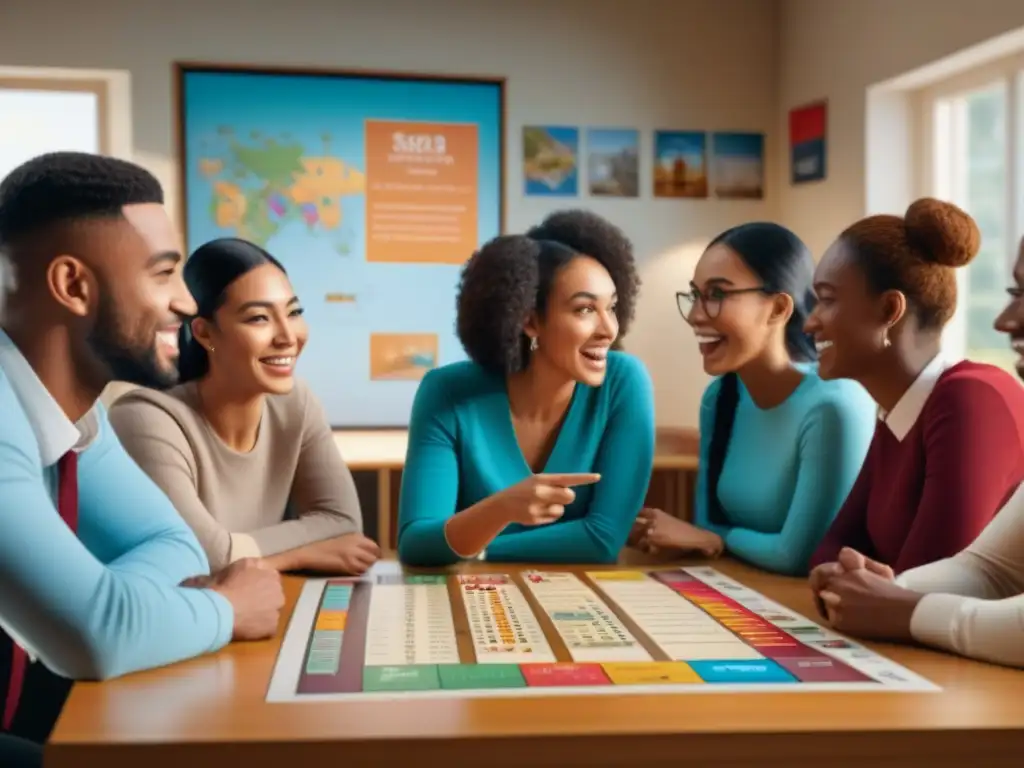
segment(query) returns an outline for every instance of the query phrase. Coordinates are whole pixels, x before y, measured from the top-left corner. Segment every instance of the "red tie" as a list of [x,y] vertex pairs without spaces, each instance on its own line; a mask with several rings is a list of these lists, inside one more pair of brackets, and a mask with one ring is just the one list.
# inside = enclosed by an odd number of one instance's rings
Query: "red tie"
[[[78,508],[77,453],[69,450],[58,462],[58,478],[57,505],[59,514],[73,533],[77,533]],[[3,714],[3,730],[9,731],[20,699],[27,663],[27,653],[12,639],[13,654],[8,691]]]

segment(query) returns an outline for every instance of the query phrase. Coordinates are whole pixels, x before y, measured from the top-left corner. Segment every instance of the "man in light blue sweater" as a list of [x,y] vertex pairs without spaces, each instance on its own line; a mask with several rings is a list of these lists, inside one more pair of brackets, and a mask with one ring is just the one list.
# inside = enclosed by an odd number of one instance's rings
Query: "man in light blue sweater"
[[124,452],[97,398],[113,379],[162,388],[175,382],[177,328],[196,309],[181,277],[182,249],[163,205],[161,185],[146,171],[125,161],[76,153],[56,153],[35,158],[12,172],[0,185],[0,691],[0,765],[18,765],[28,742],[45,742],[72,680],[101,680],[186,659],[221,648],[232,639],[262,639],[276,631],[283,596],[278,573],[245,560],[212,577],[203,549],[166,497]]

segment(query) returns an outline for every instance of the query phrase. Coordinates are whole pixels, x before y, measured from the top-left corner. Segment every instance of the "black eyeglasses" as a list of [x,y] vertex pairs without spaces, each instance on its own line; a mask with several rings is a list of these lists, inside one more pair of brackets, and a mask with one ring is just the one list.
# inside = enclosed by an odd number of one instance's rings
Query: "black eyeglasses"
[[756,292],[768,295],[772,293],[764,286],[731,289],[727,289],[714,285],[705,292],[700,291],[696,286],[691,284],[692,291],[688,292],[676,292],[678,310],[683,318],[688,321],[689,315],[695,303],[699,300],[705,313],[709,319],[716,319],[720,313],[723,301],[733,295]]

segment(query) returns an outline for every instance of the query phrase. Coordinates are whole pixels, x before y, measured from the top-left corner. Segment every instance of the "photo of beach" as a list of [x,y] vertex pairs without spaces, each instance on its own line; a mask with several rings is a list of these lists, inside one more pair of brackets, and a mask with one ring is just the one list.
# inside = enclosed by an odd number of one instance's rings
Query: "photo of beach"
[[531,196],[574,196],[578,194],[578,162],[579,130],[573,127],[557,127],[523,126],[523,160],[524,194]]

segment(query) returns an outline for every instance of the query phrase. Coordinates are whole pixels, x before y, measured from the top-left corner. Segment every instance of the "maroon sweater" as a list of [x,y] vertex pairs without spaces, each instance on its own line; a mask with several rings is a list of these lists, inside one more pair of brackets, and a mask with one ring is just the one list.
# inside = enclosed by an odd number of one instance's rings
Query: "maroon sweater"
[[1024,388],[1013,376],[993,366],[963,361],[946,369],[940,376],[909,433],[900,442],[884,422],[879,422],[857,481],[813,557],[811,566],[835,560],[840,549],[846,545],[893,567],[897,573],[956,554],[970,545],[1024,479]]

